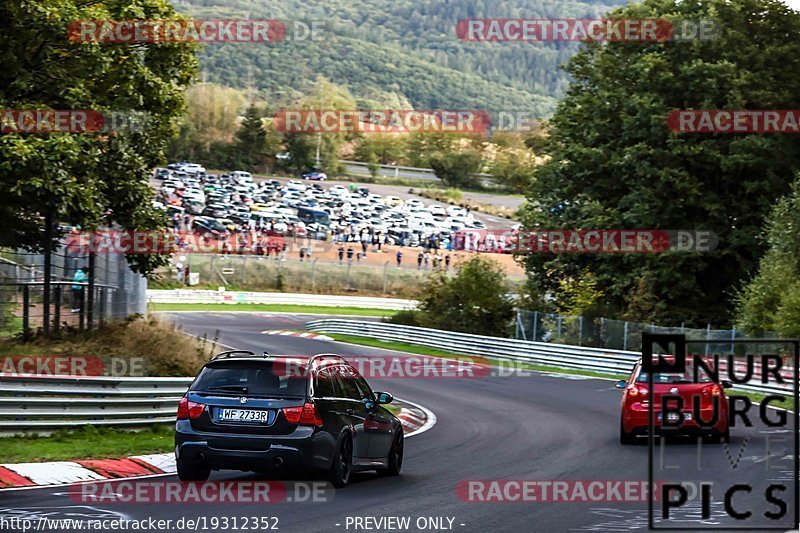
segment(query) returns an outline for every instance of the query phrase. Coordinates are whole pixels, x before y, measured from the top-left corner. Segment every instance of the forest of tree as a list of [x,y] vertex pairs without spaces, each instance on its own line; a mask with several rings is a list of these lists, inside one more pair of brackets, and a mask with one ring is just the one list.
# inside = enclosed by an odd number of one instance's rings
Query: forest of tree
[[578,43],[514,43],[462,42],[456,36],[456,24],[460,19],[490,17],[506,18],[597,17],[615,5],[624,4],[619,0],[576,2],[561,0],[488,1],[468,0],[453,2],[422,3],[409,0],[340,0],[312,3],[295,0],[183,0],[175,3],[178,9],[198,18],[234,18],[239,17],[280,19],[288,23],[287,37],[294,35],[292,21],[322,23],[321,40],[258,44],[225,43],[206,46],[201,53],[201,63],[207,81],[233,87],[254,89],[279,99],[306,92],[318,75],[322,74],[348,89],[362,109],[408,101],[415,109],[442,109],[527,110],[540,117],[549,116],[568,85],[568,77],[560,67],[578,50]]

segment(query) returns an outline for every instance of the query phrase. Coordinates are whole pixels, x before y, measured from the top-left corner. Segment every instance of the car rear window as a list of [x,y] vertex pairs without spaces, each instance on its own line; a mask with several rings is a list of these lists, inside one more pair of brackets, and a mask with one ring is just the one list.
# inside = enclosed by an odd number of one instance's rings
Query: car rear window
[[[694,379],[694,366],[691,362],[687,361],[685,371],[678,373],[653,373],[653,383],[695,383]],[[713,381],[701,368],[698,372],[697,383],[708,383]],[[640,371],[636,381],[642,383],[648,382],[648,373]]]
[[191,390],[201,392],[244,394],[251,396],[288,397],[305,397],[307,392],[307,378],[304,372],[289,372],[284,364],[275,366],[272,362],[258,362],[226,361],[209,365],[202,370],[193,384]]

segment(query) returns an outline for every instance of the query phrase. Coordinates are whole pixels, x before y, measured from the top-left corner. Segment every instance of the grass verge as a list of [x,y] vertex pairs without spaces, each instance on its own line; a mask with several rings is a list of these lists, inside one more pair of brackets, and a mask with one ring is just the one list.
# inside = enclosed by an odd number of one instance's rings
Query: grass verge
[[164,453],[172,451],[174,438],[174,426],[170,424],[161,424],[146,428],[139,431],[122,431],[121,429],[89,426],[73,431],[62,430],[48,436],[29,435],[4,437],[0,438],[0,446],[3,461],[7,463],[38,462],[67,460],[123,458],[127,456],[154,453]]
[[[159,376],[178,377],[194,375],[218,348],[215,339],[197,339],[183,334],[174,324],[151,317],[134,316],[127,320],[111,322],[101,325],[90,331],[73,328],[63,328],[57,337],[49,338],[38,335],[27,341],[14,337],[0,339],[0,372],[15,372],[14,358],[22,356],[65,357],[84,359],[83,372],[89,375]],[[41,370],[27,370],[41,373],[56,372],[55,367]]]
[[394,310],[347,307],[319,306],[288,304],[194,304],[172,303],[149,303],[150,311],[189,311],[238,312],[288,312],[306,314],[345,315],[370,316],[382,317],[387,316],[392,316],[399,311]]

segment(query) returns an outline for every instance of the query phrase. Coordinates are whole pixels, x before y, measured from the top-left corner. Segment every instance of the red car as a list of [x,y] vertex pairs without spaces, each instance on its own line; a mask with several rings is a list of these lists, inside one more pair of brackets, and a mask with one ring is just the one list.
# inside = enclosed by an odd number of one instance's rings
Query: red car
[[[664,435],[694,435],[718,441],[727,440],[729,436],[728,401],[724,389],[732,387],[730,381],[723,381],[716,383],[702,373],[698,377],[698,382],[694,382],[692,362],[688,361],[684,373],[665,373],[653,374],[654,425],[657,433]],[[621,444],[634,444],[639,436],[648,435],[649,419],[649,405],[648,376],[642,369],[641,358],[636,364],[629,379],[616,382],[615,388],[623,390],[621,405],[620,440]],[[680,396],[683,401],[682,412],[685,419],[680,423],[678,413],[668,412],[668,427],[663,426],[661,420],[662,399],[663,395]],[[674,400],[668,403],[668,410],[672,410],[678,406]],[[703,426],[698,423],[698,417],[707,424]],[[695,409],[695,398],[699,398],[697,409]]]

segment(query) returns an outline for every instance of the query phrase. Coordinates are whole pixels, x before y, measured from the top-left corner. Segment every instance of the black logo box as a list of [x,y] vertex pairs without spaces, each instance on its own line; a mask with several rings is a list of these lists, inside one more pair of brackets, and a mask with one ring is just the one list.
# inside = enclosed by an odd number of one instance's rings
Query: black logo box
[[[793,523],[789,525],[783,524],[772,526],[746,526],[738,527],[727,525],[716,527],[679,527],[673,526],[655,527],[655,513],[654,490],[648,490],[648,518],[650,530],[675,531],[760,531],[773,531],[797,528],[800,523],[800,464],[797,460],[800,456],[800,394],[798,385],[800,384],[800,339],[760,339],[700,340],[687,341],[684,334],[661,334],[642,332],[642,370],[648,373],[649,416],[648,439],[648,487],[654,487],[654,450],[655,444],[652,373],[682,372],[686,370],[687,350],[687,343],[700,344],[724,344],[733,346],[745,344],[766,344],[791,346],[793,350],[793,374],[792,379],[793,413],[791,418],[794,422],[793,438],[794,450],[793,472],[794,504]],[[672,356],[671,361],[661,358],[654,364],[654,346],[660,347],[663,352]]]

